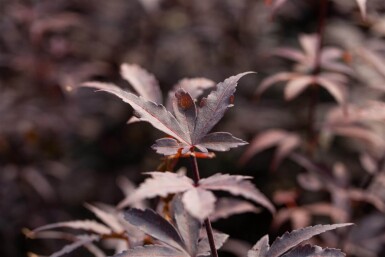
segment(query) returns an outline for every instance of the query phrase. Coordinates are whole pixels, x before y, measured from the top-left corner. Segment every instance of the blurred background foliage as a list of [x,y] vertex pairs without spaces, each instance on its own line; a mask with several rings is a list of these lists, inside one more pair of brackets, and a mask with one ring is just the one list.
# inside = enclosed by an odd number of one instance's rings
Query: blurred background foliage
[[[90,80],[111,81],[123,87],[130,87],[119,75],[119,65],[124,62],[138,64],[154,74],[159,81],[164,94],[179,80],[186,77],[206,77],[218,82],[231,75],[250,70],[259,72],[256,76],[250,76],[242,80],[235,99],[235,106],[217,127],[249,141],[258,132],[277,127],[305,134],[308,91],[290,103],[282,101],[282,88],[276,86],[257,100],[254,93],[259,82],[267,76],[291,66],[289,62],[272,56],[272,49],[281,46],[298,47],[298,34],[316,32],[319,1],[296,0],[288,1],[273,13],[268,1],[246,0],[216,0],[198,1],[176,0],[29,0],[1,0],[0,5],[0,242],[0,256],[25,256],[27,251],[50,253],[57,249],[56,243],[27,240],[22,233],[22,228],[32,228],[54,222],[90,216],[83,207],[84,202],[101,202],[115,204],[124,197],[116,185],[116,178],[123,175],[138,183],[143,180],[142,172],[155,170],[160,159],[150,147],[159,134],[147,124],[124,125],[132,115],[132,108],[111,96],[79,88],[79,83]],[[345,62],[354,67],[354,77],[349,81],[350,101],[358,103],[364,99],[383,101],[385,66],[371,64],[353,56],[360,47],[372,49],[384,63],[385,5],[383,0],[368,0],[368,18],[364,21],[355,2],[350,0],[335,0],[329,4],[324,43],[343,48],[347,53]],[[243,167],[236,165],[245,147],[225,153],[218,153],[216,159],[201,161],[203,176],[219,172],[254,176],[256,185],[271,198],[278,190],[295,191],[297,174],[302,170],[290,161],[285,161],[276,172],[269,172],[273,151],[267,151],[255,156]],[[239,239],[255,242],[260,236],[270,231],[271,216],[264,212],[258,215],[248,214],[217,223],[215,227]],[[365,176],[358,160],[361,145],[353,144],[349,141],[337,140],[326,152],[319,153],[322,160],[339,160],[347,164],[352,183],[360,184]],[[318,112],[320,118],[336,104],[327,93],[321,93]],[[324,194],[302,198],[305,203],[329,198]]]

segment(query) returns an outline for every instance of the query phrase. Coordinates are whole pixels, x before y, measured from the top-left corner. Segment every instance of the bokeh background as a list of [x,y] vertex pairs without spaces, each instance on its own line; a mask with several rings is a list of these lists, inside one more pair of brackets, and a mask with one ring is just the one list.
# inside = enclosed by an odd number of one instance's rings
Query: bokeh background
[[[299,0],[288,1],[273,13],[272,1],[242,0],[216,0],[198,1],[176,0],[44,0],[37,1],[0,0],[0,255],[12,257],[24,256],[30,251],[48,255],[59,248],[60,243],[26,239],[22,228],[33,228],[50,223],[74,219],[95,218],[82,206],[86,202],[100,202],[115,204],[124,197],[116,183],[118,176],[125,176],[137,183],[143,180],[142,172],[155,170],[160,158],[149,146],[162,135],[146,123],[126,125],[126,121],[132,116],[132,109],[112,96],[79,87],[80,83],[91,80],[110,81],[127,88],[131,86],[119,76],[119,65],[124,62],[138,64],[154,74],[159,81],[164,95],[179,80],[186,77],[206,77],[218,82],[237,73],[250,70],[258,72],[241,80],[235,100],[235,108],[231,109],[215,130],[228,131],[248,141],[260,131],[277,127],[303,132],[306,127],[307,92],[293,102],[284,102],[280,87],[270,90],[258,100],[253,93],[261,80],[274,72],[289,69],[290,63],[271,56],[272,49],[279,46],[298,47],[298,34],[316,32],[319,1]],[[385,4],[380,0],[368,0],[369,20],[363,21],[355,0],[330,1],[326,24],[325,42],[338,46],[348,51],[373,41],[383,46],[377,54],[384,60]],[[246,146],[226,153],[218,153],[216,159],[200,161],[203,177],[218,172],[255,176],[255,184],[271,198],[277,190],[293,190],[296,185],[296,176],[302,169],[286,160],[276,172],[269,171],[273,151],[268,151],[256,156],[244,166],[237,165]],[[239,215],[213,225],[236,238],[252,243],[268,232],[275,234],[290,229],[289,225],[277,230],[270,230],[272,217],[266,211],[261,213]],[[353,100],[365,97],[383,102],[384,76],[368,67],[349,82]],[[332,158],[346,161],[354,181],[358,184],[364,176],[357,159],[359,148],[338,141],[332,152]],[[320,109],[335,105],[329,94],[320,94]],[[327,194],[323,193],[305,200],[329,199]],[[89,256],[79,250],[70,256]],[[385,248],[380,244],[378,254]]]

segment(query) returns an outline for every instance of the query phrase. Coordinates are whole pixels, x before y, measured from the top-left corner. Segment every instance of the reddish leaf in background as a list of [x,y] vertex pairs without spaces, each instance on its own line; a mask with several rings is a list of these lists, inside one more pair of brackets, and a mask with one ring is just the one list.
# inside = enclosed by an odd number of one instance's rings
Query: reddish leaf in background
[[278,129],[272,129],[258,135],[251,141],[250,145],[240,159],[239,163],[243,165],[250,160],[252,156],[262,151],[271,147],[277,146],[277,149],[275,155],[271,164],[271,168],[273,169],[277,168],[284,158],[300,145],[300,139],[297,134]]
[[272,54],[285,58],[294,62],[293,72],[280,72],[264,79],[255,92],[259,95],[273,85],[279,82],[287,81],[284,94],[286,100],[291,100],[295,98],[307,88],[313,85],[317,85],[327,90],[340,105],[346,104],[347,98],[347,85],[348,77],[344,74],[353,75],[352,69],[339,61],[343,59],[345,53],[341,49],[334,47],[324,47],[321,49],[319,65],[322,72],[314,74],[317,63],[317,48],[319,44],[319,39],[317,35],[313,34],[307,35],[304,34],[299,36],[299,41],[302,51],[292,48],[285,47],[277,48]]

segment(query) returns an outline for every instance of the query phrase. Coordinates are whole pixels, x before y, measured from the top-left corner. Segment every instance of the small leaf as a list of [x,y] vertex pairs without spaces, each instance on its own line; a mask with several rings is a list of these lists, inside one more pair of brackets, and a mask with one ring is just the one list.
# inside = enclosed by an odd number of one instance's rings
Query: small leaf
[[245,179],[250,179],[250,177],[236,175],[220,174],[216,174],[210,177],[200,180],[199,187],[204,189],[226,191],[234,195],[240,195],[257,203],[267,208],[270,212],[275,213],[275,208],[270,202],[251,182]]
[[[209,241],[207,237],[207,235],[206,235],[199,241],[198,248],[198,252],[197,256],[206,256],[210,255],[210,246]],[[216,249],[220,249],[224,243],[225,243],[229,236],[228,235],[223,233],[213,232],[213,234],[215,246]]]
[[337,102],[341,105],[345,104],[347,99],[347,90],[345,85],[336,83],[324,77],[319,77],[319,76],[315,78],[315,82],[326,89],[334,98]]
[[256,91],[256,92],[259,96],[261,94],[271,86],[279,82],[284,81],[290,80],[295,78],[300,75],[296,74],[298,73],[290,72],[280,72],[278,73],[273,75],[266,78],[261,82]]
[[296,230],[290,232],[286,232],[282,237],[278,237],[273,243],[270,248],[266,257],[278,257],[280,256],[295,246],[306,240],[307,240],[314,236],[325,232],[331,230],[338,228],[353,225],[350,223],[341,223],[343,224],[323,225],[318,225],[311,227],[307,227],[302,229]]
[[276,145],[285,138],[286,138],[288,134],[286,131],[278,129],[272,129],[258,135],[258,136],[253,139],[245,152],[239,161],[243,166],[251,157],[259,152]]
[[88,244],[92,242],[100,239],[99,236],[93,235],[92,236],[88,235],[81,235],[79,236],[78,236],[76,241],[70,244],[65,246],[60,250],[50,255],[49,257],[59,257],[71,252],[72,252],[78,248]]
[[287,84],[284,91],[286,100],[291,100],[298,96],[301,93],[309,86],[313,83],[314,83],[314,79],[313,76],[300,76],[296,78],[291,80]]
[[264,235],[248,252],[247,257],[266,257],[269,250],[269,237],[268,235]]
[[296,49],[284,47],[275,48],[273,54],[296,62],[304,62],[306,58],[306,56],[300,51]]
[[228,78],[224,81],[218,84],[215,89],[209,94],[207,98],[202,99],[204,103],[203,107],[198,108],[198,114],[194,132],[194,134],[192,137],[193,144],[197,143],[202,138],[212,129],[223,116],[225,112],[232,104],[230,100],[236,90],[238,80],[245,75],[252,73],[250,72],[246,72]]
[[172,248],[166,246],[156,245],[144,245],[146,246],[141,246],[133,248],[123,252],[124,253],[117,254],[111,257],[189,257],[191,256],[187,254]]
[[186,146],[172,138],[163,138],[156,140],[155,144],[150,147],[155,150],[158,154],[169,155],[173,155],[179,152],[178,151],[178,150]]
[[248,143],[240,139],[233,136],[229,133],[225,132],[215,132],[207,135],[203,137],[200,141],[198,146],[200,146],[211,150],[218,151],[227,151],[231,148],[232,148],[248,144]]
[[137,65],[133,64],[122,64],[120,68],[121,70],[121,76],[130,83],[135,90],[138,94],[146,99],[154,102],[159,104],[162,103],[162,96],[160,88],[158,82],[153,75],[144,69]]
[[113,231],[117,233],[121,233],[124,232],[124,228],[119,221],[117,217],[112,214],[105,211],[93,205],[86,203],[85,206],[91,211],[101,220],[110,227]]
[[130,223],[145,233],[179,250],[184,251],[184,244],[182,239],[179,233],[174,226],[158,214],[150,209],[142,210],[132,208],[124,212],[124,218]]
[[200,221],[189,214],[184,207],[181,199],[181,195],[175,195],[171,203],[171,213],[174,221],[182,237],[187,249],[188,253],[192,256],[196,255],[199,236],[200,230],[202,225]]
[[366,20],[366,14],[367,16],[366,9],[366,4],[367,0],[356,0],[357,3],[360,10],[361,14],[364,20],[365,18]]
[[206,218],[214,211],[215,207],[215,203],[216,199],[213,193],[209,191],[201,189],[202,188],[194,188],[187,191],[187,192],[183,194],[182,200],[185,207],[192,216],[202,221]]
[[336,126],[331,128],[332,132],[337,135],[354,138],[354,139],[358,139],[370,144],[381,149],[385,146],[385,141],[383,137],[382,137],[377,133],[369,129],[363,127],[352,125],[350,126]]
[[[299,41],[301,46],[305,53],[305,54],[308,58],[308,60],[315,60],[315,58],[318,46],[319,40],[319,36],[316,34],[303,34],[299,36]],[[311,65],[314,65],[314,63],[311,63]]]
[[102,224],[92,220],[79,220],[81,221],[77,221],[59,222],[50,224],[39,227],[33,230],[32,232],[35,233],[45,230],[49,230],[55,228],[68,228],[85,230],[94,232],[101,235],[105,234],[109,234],[112,232],[109,228]]
[[216,205],[215,210],[210,216],[210,221],[214,222],[215,221],[219,219],[226,218],[233,215],[238,214],[249,212],[253,212],[256,213],[260,211],[260,209],[255,207],[254,205],[247,201],[234,198],[227,197],[223,197],[218,200],[217,201]]
[[272,169],[275,170],[279,165],[285,157],[286,157],[296,148],[300,145],[301,141],[298,135],[297,135],[293,133],[288,133],[288,136],[283,140],[282,140],[278,146],[272,162]]
[[298,246],[286,254],[285,254],[281,257],[345,257],[345,254],[343,253],[338,249],[332,249],[328,248],[324,249],[318,246],[314,246],[307,244],[302,246]]
[[189,189],[194,188],[192,180],[186,176],[173,173],[169,172],[149,172],[145,174],[149,174],[153,177],[147,179],[140,185],[136,191],[127,198],[122,201],[118,206],[118,208],[122,208],[134,202],[142,200],[148,198],[152,198],[156,196],[166,197],[169,194],[183,192]]
[[112,84],[96,82],[88,82],[83,84],[83,86],[96,88],[107,92],[115,95],[122,99],[125,102],[131,105],[137,115],[139,116],[140,120],[148,122],[156,128],[184,143],[189,145],[188,140],[189,136],[182,130],[177,120],[163,105],[159,105],[142,97],[139,97],[116,86]]

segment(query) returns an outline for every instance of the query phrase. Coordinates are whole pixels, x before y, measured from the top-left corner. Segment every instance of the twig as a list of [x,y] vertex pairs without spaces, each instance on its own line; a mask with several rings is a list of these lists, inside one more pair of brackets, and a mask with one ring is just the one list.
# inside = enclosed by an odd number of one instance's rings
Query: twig
[[[218,254],[216,249],[215,244],[212,227],[209,218],[206,218],[204,221],[208,238],[211,252],[211,255],[214,257],[218,257]],[[191,162],[193,174],[193,178],[195,186],[198,186],[200,178],[199,167],[198,169],[197,159],[194,153],[192,154],[191,155]]]
[[[313,154],[314,150],[318,143],[317,133],[315,127],[316,109],[319,97],[319,85],[315,82],[311,87],[311,95],[309,100],[308,123],[308,150],[311,156]],[[325,24],[327,12],[328,4],[328,0],[321,0],[320,5],[317,31],[318,41],[317,49],[314,62],[314,67],[312,73],[315,77],[319,74],[321,70],[321,56],[324,34]]]

